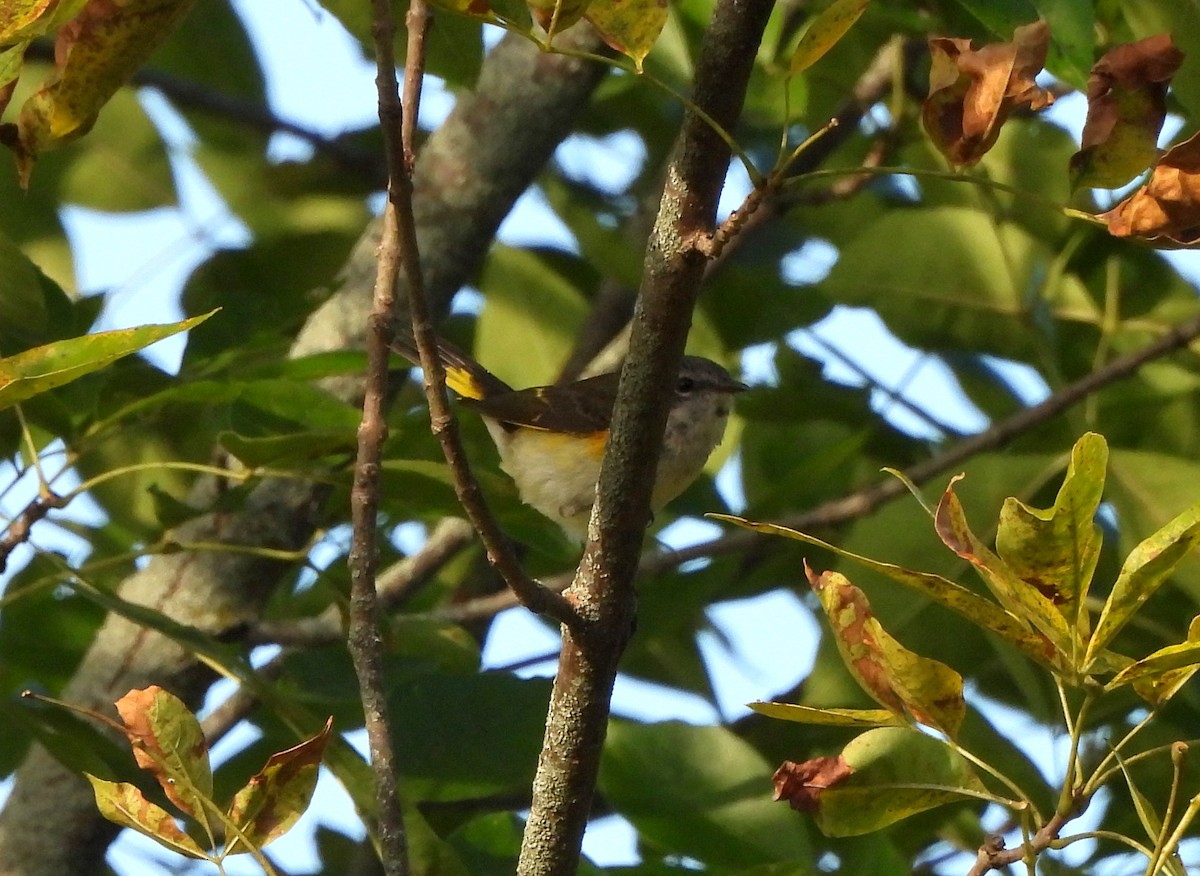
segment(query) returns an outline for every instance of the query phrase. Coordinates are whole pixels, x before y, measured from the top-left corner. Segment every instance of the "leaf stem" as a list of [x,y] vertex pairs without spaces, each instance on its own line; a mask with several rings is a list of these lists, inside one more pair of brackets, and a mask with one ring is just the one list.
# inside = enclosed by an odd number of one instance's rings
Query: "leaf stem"
[[1028,794],[1017,784],[1005,774],[953,740],[946,738],[945,743],[962,757],[986,772],[1015,794],[1016,800],[1006,800],[997,797],[991,802],[997,802],[1012,810],[1032,813],[1033,817],[1038,821],[1042,821],[1042,817],[1036,805]]
[[1056,811],[1059,815],[1067,816],[1078,809],[1080,797],[1079,790],[1085,786],[1080,759],[1080,751],[1086,716],[1095,700],[1095,695],[1089,690],[1086,694],[1073,721],[1069,704],[1060,676],[1055,675],[1055,682],[1058,689],[1063,710],[1064,720],[1070,735],[1070,744],[1067,767],[1064,773],[1064,779]]
[[[1089,797],[1093,794],[1115,773],[1121,770],[1120,766],[1108,770],[1108,765],[1113,761],[1121,758],[1121,750],[1128,745],[1137,734],[1147,726],[1158,714],[1156,710],[1151,710],[1136,724],[1128,730],[1124,736],[1114,745],[1110,746],[1110,750],[1093,771],[1091,778],[1084,784],[1083,793]],[[1155,750],[1151,749],[1123,759],[1126,764],[1134,762],[1140,757]]]

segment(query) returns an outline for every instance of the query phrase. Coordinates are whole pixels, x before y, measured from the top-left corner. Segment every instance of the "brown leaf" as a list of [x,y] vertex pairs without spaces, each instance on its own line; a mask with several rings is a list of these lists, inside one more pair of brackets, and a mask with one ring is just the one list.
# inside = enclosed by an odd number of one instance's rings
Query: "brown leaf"
[[1087,89],[1088,111],[1080,149],[1069,161],[1073,185],[1113,188],[1123,185],[1152,164],[1157,154],[1157,139],[1165,117],[1167,87],[1183,60],[1183,53],[1176,48],[1169,34],[1160,34],[1129,44],[1116,47],[1104,55],[1092,68]]
[[931,57],[930,92],[923,106],[923,123],[938,149],[957,167],[975,164],[994,145],[1002,125],[1014,109],[1026,105],[1037,111],[1053,103],[1053,95],[1035,84],[1035,77],[1044,65],[1049,41],[1049,31],[1045,21],[1039,21],[1015,29],[1012,43],[990,44],[976,50],[969,40],[934,36],[929,41]]
[[813,591],[817,594],[833,628],[834,637],[847,667],[863,689],[874,699],[895,714],[904,714],[905,703],[896,690],[878,642],[870,623],[874,616],[864,593],[842,576],[834,572],[815,573],[805,560],[804,569]]
[[818,757],[800,763],[785,761],[773,775],[775,801],[786,800],[794,810],[809,813],[815,812],[819,808],[821,792],[851,776],[855,770],[840,756],[832,757]]
[[1160,158],[1147,183],[1113,208],[1097,217],[1107,223],[1110,234],[1119,237],[1132,237],[1161,241],[1163,245],[1190,246],[1200,241],[1200,133],[1171,148]]

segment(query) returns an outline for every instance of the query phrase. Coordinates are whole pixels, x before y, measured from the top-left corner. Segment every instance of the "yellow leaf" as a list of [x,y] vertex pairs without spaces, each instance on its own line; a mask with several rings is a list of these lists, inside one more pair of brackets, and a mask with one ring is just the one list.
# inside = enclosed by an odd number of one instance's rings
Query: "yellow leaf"
[[645,58],[656,42],[667,20],[668,10],[665,0],[592,0],[585,17],[591,22],[605,41],[614,49],[631,58],[640,72]]
[[870,0],[835,0],[813,19],[803,34],[792,56],[790,67],[791,74],[797,74],[811,66],[832,48],[845,34],[863,13]]

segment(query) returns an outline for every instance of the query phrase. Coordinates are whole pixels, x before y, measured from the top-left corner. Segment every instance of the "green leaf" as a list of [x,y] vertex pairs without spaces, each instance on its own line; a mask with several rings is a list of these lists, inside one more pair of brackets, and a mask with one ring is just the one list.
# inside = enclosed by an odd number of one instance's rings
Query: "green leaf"
[[[1012,223],[998,220],[981,208],[954,206],[917,207],[885,210],[849,235],[831,272],[816,289],[836,302],[873,307],[898,337],[920,348],[966,347],[1012,359],[1034,360],[1038,354],[1034,333],[1029,331],[1030,290],[1025,282],[1030,273],[1044,271],[1057,252],[1046,240]],[[1058,319],[1100,323],[1101,316],[1086,289],[1074,274],[1064,273],[1052,285],[1039,289],[1039,306]],[[960,185],[954,192],[964,198],[973,198],[971,191]],[[906,240],[905,247],[896,248],[895,240]]]
[[52,343],[0,360],[0,410],[70,382],[84,375],[98,370],[118,359],[142,349],[157,341],[190,329],[208,319],[215,311],[173,324],[147,326],[103,332]]
[[243,464],[251,468],[269,465],[277,465],[284,461],[317,460],[336,454],[352,453],[355,447],[355,432],[351,430],[306,432],[290,435],[256,438],[247,437],[231,431],[224,431],[218,434],[218,440],[222,447]]
[[209,858],[193,839],[180,829],[174,818],[165,810],[146,799],[137,786],[124,782],[109,782],[89,774],[85,776],[92,785],[98,809],[103,817],[114,823],[134,830],[154,840],[166,848],[190,858],[206,860]]
[[[1160,673],[1145,676],[1133,682],[1133,688],[1140,697],[1156,706],[1163,704],[1175,696],[1194,675],[1200,666],[1193,664],[1182,668],[1166,670]],[[1190,623],[1186,644],[1200,642],[1200,615]],[[1124,666],[1119,669],[1124,670],[1128,666]]]
[[[523,679],[500,673],[449,674],[421,673],[394,685],[389,692],[396,738],[406,740],[397,753],[397,765],[404,777],[404,788],[413,801],[470,799],[498,794],[526,793],[532,780],[542,739],[550,685],[547,679]],[[483,716],[487,720],[463,721],[464,710]]]
[[488,293],[478,324],[475,343],[475,355],[490,370],[516,388],[547,384],[553,381],[571,350],[577,328],[586,316],[586,305],[578,290],[542,258],[529,251],[499,246],[492,248],[479,284]]
[[0,323],[8,333],[14,325],[24,329],[26,334],[41,333],[46,329],[47,316],[42,278],[39,270],[7,234],[0,232]]
[[1095,41],[1096,23],[1092,0],[1031,0],[1037,11],[1049,26],[1051,41],[1047,69],[1060,79],[1081,90],[1085,89],[1089,70],[1092,64]]
[[[1127,766],[1125,759],[1121,757],[1120,752],[1114,749],[1113,754],[1127,783],[1134,809],[1146,835],[1153,847],[1157,848],[1162,835],[1163,827],[1162,821],[1150,799],[1138,788]],[[1172,876],[1187,876],[1176,852],[1165,861],[1162,870],[1154,869],[1155,873],[1164,872]]]
[[965,513],[954,490],[954,485],[963,475],[951,479],[938,506],[935,518],[935,528],[942,541],[957,554],[971,563],[992,592],[1008,612],[1042,632],[1060,653],[1073,660],[1082,650],[1082,643],[1050,600],[1033,587],[1022,580],[974,534],[966,520]]
[[907,722],[901,717],[886,709],[819,708],[786,703],[769,702],[754,702],[749,704],[749,708],[758,713],[773,718],[800,723],[833,726],[852,727],[907,726]]
[[178,622],[164,613],[153,608],[126,600],[112,592],[95,587],[80,578],[64,580],[64,585],[74,593],[140,626],[164,635],[209,664],[220,668],[222,673],[258,690],[261,686],[256,675],[243,657],[241,648],[233,643],[216,642],[212,637],[192,626]]
[[1200,641],[1193,641],[1167,646],[1135,662],[1118,673],[1106,686],[1106,690],[1112,690],[1135,681],[1164,675],[1182,670],[1190,674],[1200,667]]
[[1156,591],[1183,559],[1200,541],[1200,501],[1180,514],[1164,527],[1141,542],[1128,556],[1106,601],[1088,645],[1085,664],[1089,664],[1137,612],[1140,608]]
[[[429,29],[426,48],[427,70],[457,89],[472,87],[477,80],[484,54],[481,21],[494,22],[498,19],[492,12],[491,5],[501,14],[515,8],[523,13],[518,30],[523,33],[529,32],[529,12],[523,3],[500,0],[490,5],[484,0],[448,0],[434,4],[463,14],[437,15],[437,25]],[[371,8],[353,0],[323,0],[321,7],[336,16],[347,30],[358,39],[366,52],[374,52],[371,31]],[[398,63],[403,63],[407,45],[406,33],[403,28],[397,28],[395,47]]]
[[1085,636],[1088,630],[1088,617],[1085,602],[1101,549],[1102,537],[1094,519],[1103,494],[1108,454],[1105,438],[1094,433],[1087,433],[1078,440],[1073,448],[1066,475],[1051,509],[1036,509],[1013,497],[1007,498],[1001,510],[996,539],[996,552],[1011,571],[1050,600],[1066,621]]
[[956,0],[959,4],[980,22],[988,28],[994,36],[1008,39],[1017,27],[1026,24],[1038,17],[1037,10],[1029,0]]
[[929,809],[986,792],[969,763],[942,741],[910,728],[881,728],[864,732],[844,748],[841,756],[854,774],[821,793],[815,819],[822,832],[829,836],[855,836],[874,831]]
[[29,729],[41,745],[66,768],[76,773],[86,773],[112,780],[135,769],[128,746],[119,745],[112,736],[102,732],[93,724],[66,708],[56,704],[38,701],[31,697],[15,699],[14,708],[2,712]]
[[811,850],[804,826],[789,811],[770,802],[769,794],[772,769],[759,753],[727,728],[685,725],[676,721],[645,725],[616,720],[610,724],[600,775],[600,789],[607,799],[637,828],[642,844],[660,854],[687,855],[713,868],[743,869],[758,864],[811,860]]
[[1045,637],[1033,631],[1004,609],[951,580],[939,575],[911,570],[900,566],[875,560],[843,549],[810,535],[774,524],[749,522],[737,516],[708,515],[713,519],[735,524],[754,531],[782,536],[817,546],[862,565],[912,589],[929,599],[950,609],[975,624],[1005,639],[1037,662],[1051,666],[1056,665],[1056,652]]
[[269,758],[266,764],[235,796],[229,808],[229,817],[243,833],[231,840],[226,850],[230,853],[251,852],[246,843],[259,850],[288,831],[306,810],[316,786],[320,763],[330,736],[332,721],[331,717],[319,734]]
[[115,94],[105,107],[89,136],[72,147],[73,158],[64,171],[61,183],[63,200],[96,210],[130,212],[175,205],[177,201],[173,174],[163,139],[143,109],[133,89],[123,89]]
[[870,0],[834,0],[809,22],[792,54],[789,71],[793,75],[800,73],[817,62],[822,57],[845,35],[866,9]]
[[153,775],[173,804],[201,823],[207,823],[210,814],[207,807],[212,798],[213,780],[206,739],[198,721],[189,709],[176,697],[158,686],[151,686],[141,690],[132,690],[115,703],[139,766]]

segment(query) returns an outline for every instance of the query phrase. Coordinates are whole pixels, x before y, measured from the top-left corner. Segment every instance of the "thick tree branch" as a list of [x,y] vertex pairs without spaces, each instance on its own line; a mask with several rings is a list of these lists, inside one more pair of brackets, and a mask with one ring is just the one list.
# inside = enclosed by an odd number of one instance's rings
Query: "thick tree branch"
[[[636,599],[633,580],[649,514],[649,503],[668,410],[706,260],[696,243],[711,232],[731,151],[705,120],[688,112],[668,172],[659,215],[649,241],[628,359],[624,366],[584,554],[569,595],[587,622],[586,628],[564,630],[562,648],[518,866],[520,876],[574,874],[593,796],[618,662],[632,630]],[[736,125],[759,41],[773,4],[767,0],[722,0],[717,4],[698,58],[694,86],[694,103],[728,131]]]

